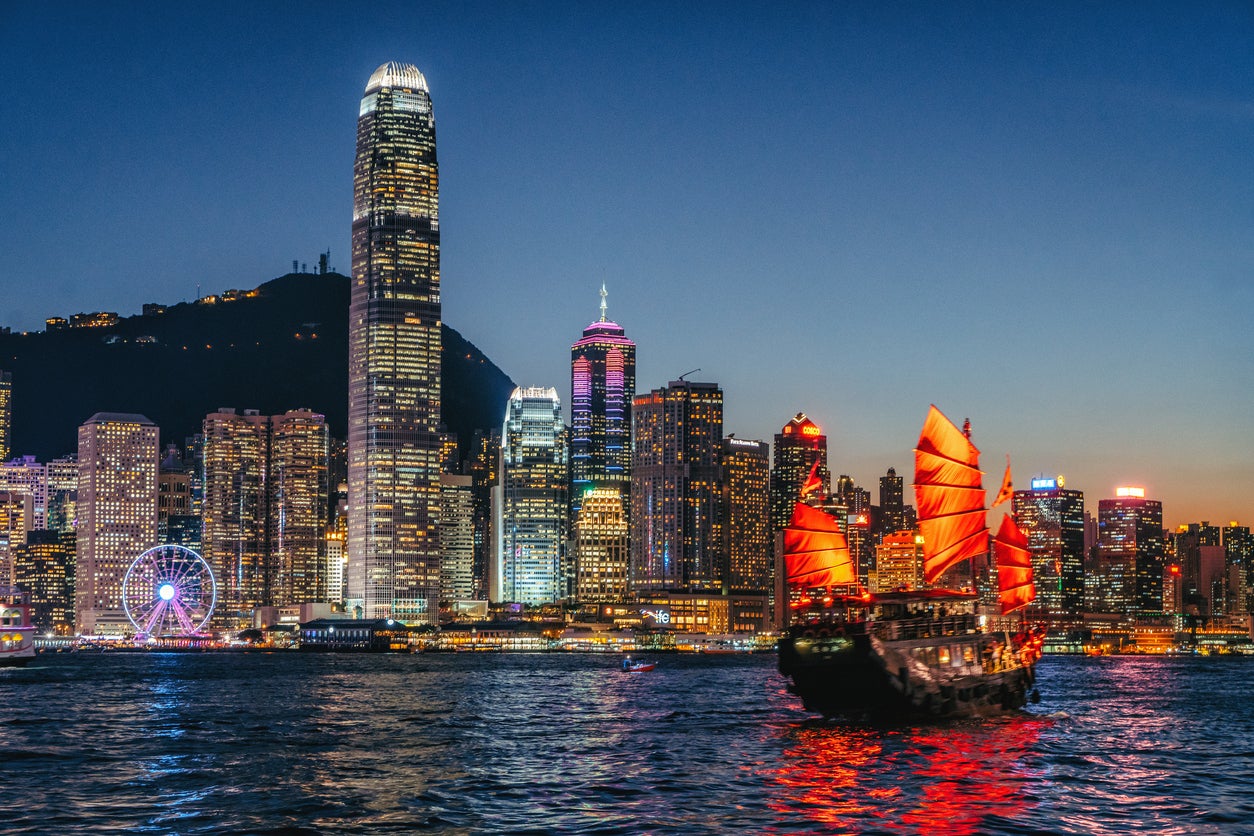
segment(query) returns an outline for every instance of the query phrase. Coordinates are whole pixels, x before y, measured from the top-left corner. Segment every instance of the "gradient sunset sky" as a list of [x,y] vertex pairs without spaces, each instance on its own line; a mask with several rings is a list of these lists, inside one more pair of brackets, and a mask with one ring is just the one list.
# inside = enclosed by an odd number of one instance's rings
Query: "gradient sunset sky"
[[348,273],[356,110],[368,75],[387,59],[415,63],[427,77],[435,107],[440,167],[444,317],[522,385],[555,386],[569,403],[569,346],[596,315],[601,282],[609,288],[609,313],[639,345],[638,389],[646,392],[694,368],[726,390],[726,431],[767,441],[796,412],[805,411],[828,433],[832,466],[874,492],[887,466],[909,477],[918,429],[932,401],[958,423],[969,416],[994,490],[1009,452],[1020,488],[1035,474],[1065,474],[1093,508],[1119,484],[1138,484],[1164,503],[1165,523],[1254,521],[1254,14],[1251,4],[630,3],[211,3],[9,3],[0,8],[0,325],[38,330],[46,316],[104,309],[134,315],[145,301],[176,302],[232,287],[253,287],[330,248],[332,265]]

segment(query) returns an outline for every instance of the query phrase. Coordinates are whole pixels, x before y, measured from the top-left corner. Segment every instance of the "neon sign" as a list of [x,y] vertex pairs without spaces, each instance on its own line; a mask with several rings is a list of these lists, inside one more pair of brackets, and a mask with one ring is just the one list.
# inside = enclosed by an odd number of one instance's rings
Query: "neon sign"
[[1145,489],[1141,487],[1121,486],[1116,489],[1116,497],[1124,497],[1145,498]]
[[816,437],[821,435],[821,429],[815,425],[810,424],[802,427],[802,435],[810,437]]
[[853,527],[864,528],[870,528],[870,518],[868,514],[864,513],[859,514],[849,514],[847,520],[849,525]]
[[642,610],[641,615],[645,617],[650,617],[654,619],[657,624],[668,624],[671,619],[670,613],[663,610],[649,611],[651,610]]
[[1054,490],[1058,487],[1056,479],[1049,478],[1031,479],[1031,490],[1038,491]]

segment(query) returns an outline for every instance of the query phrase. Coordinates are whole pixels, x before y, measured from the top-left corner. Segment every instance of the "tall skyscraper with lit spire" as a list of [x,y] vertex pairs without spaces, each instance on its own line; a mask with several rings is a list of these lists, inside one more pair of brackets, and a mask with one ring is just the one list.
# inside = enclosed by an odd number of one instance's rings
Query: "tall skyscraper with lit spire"
[[570,435],[571,500],[572,522],[576,519],[584,494],[594,488],[618,488],[626,503],[631,472],[631,448],[632,400],[635,393],[635,343],[625,336],[625,329],[607,318],[606,287],[602,284],[600,318],[584,329],[582,338],[571,346],[571,384],[572,398]]
[[439,277],[438,173],[434,119],[426,78],[413,65],[388,62],[371,74],[360,104],[354,177],[349,378],[347,602],[361,606],[365,618],[389,617],[408,622],[433,623],[437,620],[440,573],[437,523],[440,498],[441,320]]

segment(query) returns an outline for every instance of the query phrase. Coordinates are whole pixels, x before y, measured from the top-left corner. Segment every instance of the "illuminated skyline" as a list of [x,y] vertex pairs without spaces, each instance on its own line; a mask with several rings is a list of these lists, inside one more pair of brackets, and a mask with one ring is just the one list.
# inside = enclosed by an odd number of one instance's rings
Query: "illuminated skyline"
[[[1247,437],[1254,405],[1254,357],[1245,337],[1251,304],[1254,90],[1253,19],[1247,6],[1024,7],[840,4],[676,8],[647,3],[618,7],[426,4],[419,8],[325,4],[307,12],[240,5],[223,9],[25,5],[6,9],[0,143],[7,165],[0,232],[0,325],[38,329],[46,316],[101,310],[137,313],[141,304],[259,283],[330,247],[333,267],[348,268],[347,194],[360,80],[386,58],[417,62],[440,99],[444,219],[444,317],[520,382],[555,386],[566,400],[568,335],[587,322],[587,299],[605,281],[615,301],[615,318],[638,343],[638,389],[647,391],[694,367],[725,390],[727,431],[767,439],[791,415],[804,410],[828,434],[831,469],[868,486],[891,465],[906,473],[917,428],[932,401],[958,422],[969,415],[987,468],[1010,452],[1020,488],[1035,474],[1064,474],[1092,509],[1121,483],[1139,483],[1164,504],[1165,524],[1254,518],[1254,450]],[[74,90],[72,107],[47,108],[47,90]],[[195,206],[196,224],[171,225]]]

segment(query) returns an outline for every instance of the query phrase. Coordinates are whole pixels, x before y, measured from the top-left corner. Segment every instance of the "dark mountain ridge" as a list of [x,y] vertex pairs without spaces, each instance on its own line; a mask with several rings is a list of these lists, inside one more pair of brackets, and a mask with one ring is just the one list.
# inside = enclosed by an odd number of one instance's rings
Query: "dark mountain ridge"
[[[339,274],[286,274],[251,291],[234,292],[126,318],[110,326],[0,335],[0,369],[12,372],[12,455],[36,455],[42,462],[77,450],[77,427],[97,411],[143,413],[161,428],[162,443],[179,443],[200,429],[205,415],[221,407],[250,408],[269,415],[304,407],[326,415],[333,437],[345,438],[347,422],[348,321],[350,278]],[[465,446],[474,430],[500,426],[513,381],[453,328],[443,325],[443,420]]]

